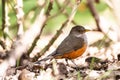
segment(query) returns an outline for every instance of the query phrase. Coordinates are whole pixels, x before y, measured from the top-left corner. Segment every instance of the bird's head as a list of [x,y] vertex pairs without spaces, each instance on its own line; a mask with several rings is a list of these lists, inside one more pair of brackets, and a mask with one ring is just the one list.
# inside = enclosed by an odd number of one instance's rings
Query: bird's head
[[78,26],[74,26],[71,30],[70,33],[82,34],[88,31],[91,31],[89,29],[85,29],[83,26],[77,25]]

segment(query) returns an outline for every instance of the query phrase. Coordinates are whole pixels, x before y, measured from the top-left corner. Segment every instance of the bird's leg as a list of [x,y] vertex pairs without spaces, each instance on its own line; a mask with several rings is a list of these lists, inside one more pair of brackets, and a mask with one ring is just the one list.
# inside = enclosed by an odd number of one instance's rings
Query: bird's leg
[[71,60],[72,63],[77,67],[79,66],[73,61],[75,60]]
[[75,60],[71,60],[71,62],[77,67],[71,67],[77,70],[79,70],[79,66],[73,61]]
[[75,60],[70,60],[75,66],[76,67],[71,66],[68,61],[68,59],[65,59],[65,60],[67,64],[66,65],[78,71],[79,69],[78,65],[73,61]]
[[[75,60],[69,60],[77,67],[79,66],[73,61]],[[65,60],[67,64],[67,66],[70,66],[68,60],[69,59],[65,59]]]
[[70,66],[68,62],[68,59],[65,59],[65,60],[67,64],[65,65]]

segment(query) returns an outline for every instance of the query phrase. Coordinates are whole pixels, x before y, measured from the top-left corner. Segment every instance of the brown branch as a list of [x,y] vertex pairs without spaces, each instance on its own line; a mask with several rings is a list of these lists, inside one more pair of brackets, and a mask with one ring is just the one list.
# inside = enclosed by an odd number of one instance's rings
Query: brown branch
[[[69,14],[65,12],[63,11],[65,11],[65,7],[67,7],[68,4],[69,5],[70,4],[70,0],[65,1],[66,5],[65,3],[66,6],[64,7],[61,8],[60,4],[59,4],[58,0],[55,0],[57,5],[59,9],[62,9],[60,10],[66,17],[66,18],[69,17]],[[76,24],[74,20],[71,22],[74,24]],[[57,14],[58,16],[60,12]],[[64,12],[64,13],[63,13],[63,12]]]
[[90,9],[91,13],[94,18],[95,19],[98,30],[98,31],[102,31],[100,27],[100,21],[99,16],[95,7],[93,3],[95,2],[92,0],[87,0],[87,4],[89,9]]
[[[2,4],[2,33],[4,41],[5,44],[3,45],[5,45],[4,48],[5,49],[7,50],[7,48],[8,50],[10,45],[5,42],[8,42],[9,38],[9,27],[8,29],[9,25],[9,19],[8,12],[9,10],[7,5],[5,4],[7,4],[6,1],[7,0],[1,0],[3,1]],[[10,42],[10,41],[9,40],[9,42]]]
[[[30,54],[33,50],[35,48],[36,44],[40,38],[40,37],[45,26],[45,24],[44,24],[41,29],[39,35],[38,33],[38,37],[37,35],[32,44],[32,45],[27,52],[27,55],[31,55]],[[45,22],[46,24],[47,19]]]
[[[27,53],[29,55],[33,50],[36,45],[36,44],[40,38],[44,28],[46,24],[45,23],[49,20],[46,19],[43,26],[42,27],[39,34],[38,33],[38,37],[37,35],[33,42],[31,47],[29,49]],[[51,0],[49,4],[48,8],[46,12],[46,17],[47,19],[50,14],[50,12],[52,9],[53,1]]]
[[46,13],[47,18],[50,14],[51,9],[52,11],[53,1],[54,0],[50,0],[47,11],[46,12]]
[[[3,37],[5,40],[5,35],[4,31],[5,27],[5,0],[2,0],[2,31]],[[4,50],[6,46],[5,45],[4,41],[0,40],[0,45],[1,45]]]
[[3,37],[5,40],[4,28],[5,30],[5,0],[2,0],[2,27]]
[[3,49],[7,48],[6,47],[5,42],[4,41],[0,39],[0,44]]
[[59,11],[55,14],[49,17],[49,19],[51,19],[59,15],[64,12],[66,8],[70,3],[70,1],[69,0],[65,1],[64,6],[60,7],[57,2],[56,0],[55,0],[59,9]]

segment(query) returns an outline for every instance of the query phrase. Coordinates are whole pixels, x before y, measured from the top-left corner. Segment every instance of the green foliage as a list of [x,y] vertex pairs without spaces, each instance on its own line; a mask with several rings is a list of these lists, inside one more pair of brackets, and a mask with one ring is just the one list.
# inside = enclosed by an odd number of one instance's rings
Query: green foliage
[[26,14],[32,10],[34,9],[32,8],[35,8],[37,4],[37,0],[24,0],[23,3],[24,7],[23,5],[23,9],[25,13]]
[[77,78],[77,80],[82,80],[82,78],[80,72],[81,71],[78,71]]

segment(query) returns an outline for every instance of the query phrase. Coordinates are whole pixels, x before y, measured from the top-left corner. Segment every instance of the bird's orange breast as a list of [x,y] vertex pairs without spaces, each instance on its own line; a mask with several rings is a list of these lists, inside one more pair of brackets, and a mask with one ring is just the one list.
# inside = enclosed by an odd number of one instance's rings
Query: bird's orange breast
[[83,44],[83,47],[75,51],[73,51],[69,53],[64,53],[63,55],[57,56],[55,57],[58,59],[65,58],[70,59],[74,59],[82,55],[85,51],[87,47],[86,43],[84,46]]

